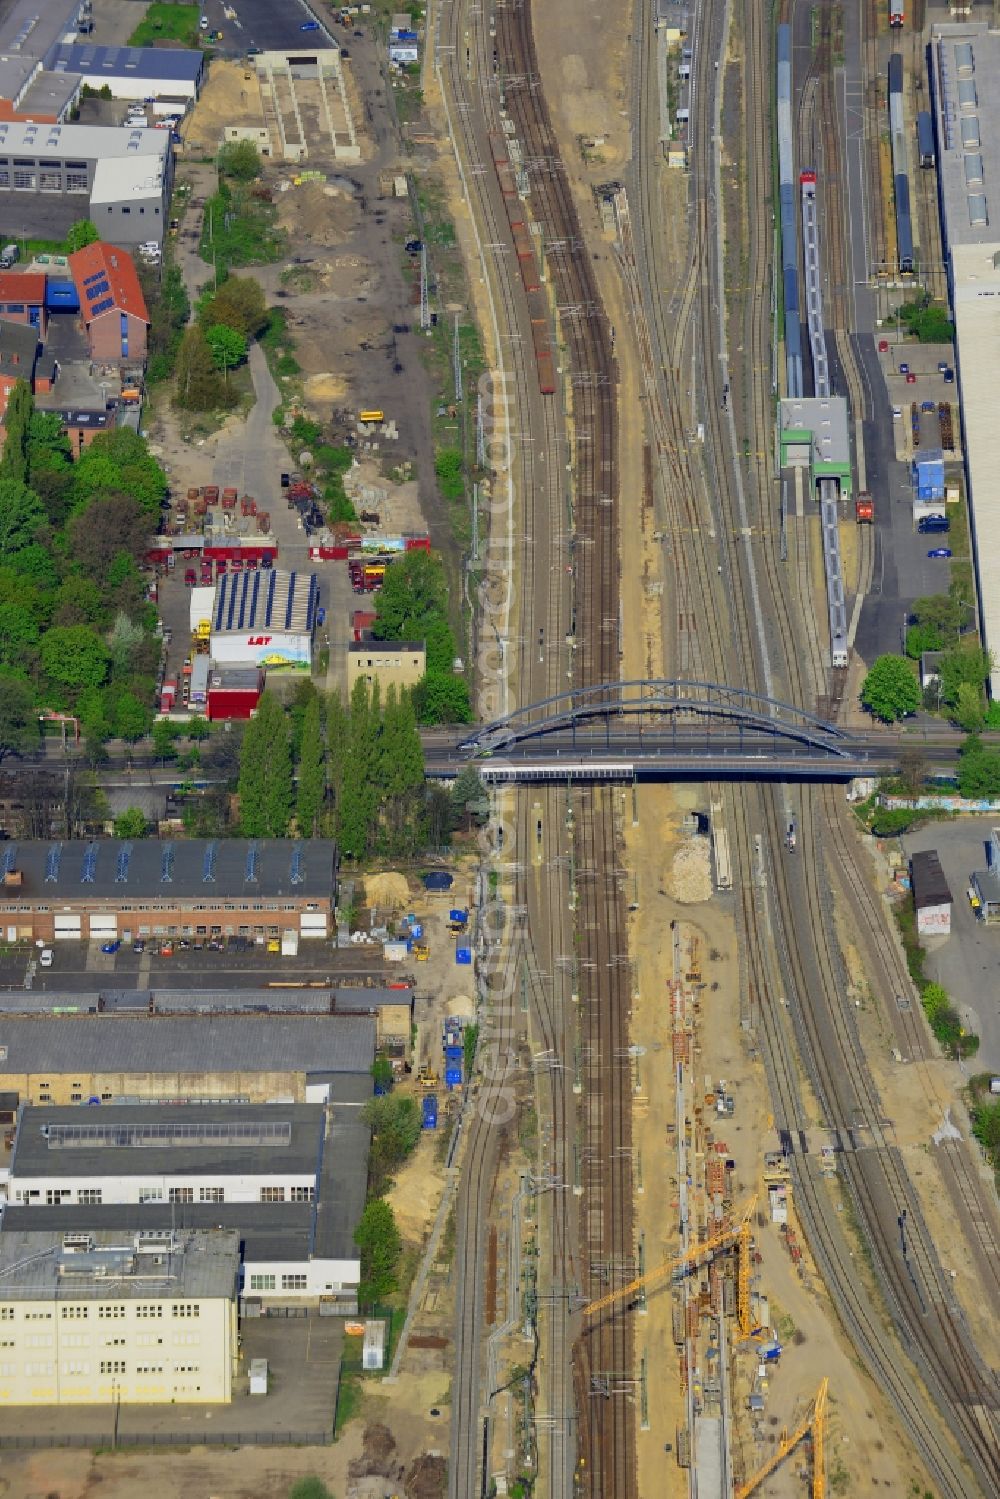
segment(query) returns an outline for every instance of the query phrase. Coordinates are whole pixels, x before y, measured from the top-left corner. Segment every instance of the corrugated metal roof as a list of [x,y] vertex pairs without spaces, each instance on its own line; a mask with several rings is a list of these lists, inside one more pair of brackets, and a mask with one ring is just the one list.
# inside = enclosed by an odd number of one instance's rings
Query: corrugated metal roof
[[59,842],[19,841],[8,848],[21,879],[17,887],[0,893],[0,914],[11,904],[24,904],[26,899],[54,901],[84,898],[167,902],[205,894],[207,884],[214,899],[230,899],[252,893],[258,896],[332,900],[335,886],[334,864],[335,846],[331,840],[259,839],[258,861],[252,888],[246,880],[247,840],[144,839],[134,844],[125,881],[118,878],[117,859],[122,845],[114,838]]
[[337,1073],[369,1073],[374,1056],[375,1020],[366,1016],[279,1016],[242,1014],[221,1016],[119,1018],[115,1016],[0,1017],[0,1078],[27,1073],[42,1075],[129,1073],[190,1074],[250,1072]]
[[913,853],[911,860],[911,872],[915,905],[919,909],[951,903],[952,898],[950,888],[945,877],[937,852],[932,849]]

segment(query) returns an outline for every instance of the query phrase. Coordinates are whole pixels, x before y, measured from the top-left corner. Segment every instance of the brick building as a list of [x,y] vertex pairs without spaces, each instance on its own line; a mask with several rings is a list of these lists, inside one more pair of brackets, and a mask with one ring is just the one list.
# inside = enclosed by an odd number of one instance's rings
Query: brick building
[[210,938],[240,937],[274,939],[289,931],[303,939],[330,937],[335,897],[335,849],[329,840],[141,840],[131,843],[107,838],[84,842],[12,842],[0,851],[0,932],[9,940],[132,940],[145,937]]
[[0,272],[0,317],[6,321],[32,325],[36,328],[39,339],[44,340],[47,331],[46,292],[46,278],[44,274],[27,271]]
[[140,365],[146,358],[149,317],[133,260],[128,252],[114,245],[98,241],[68,256],[71,274],[79,296],[81,315],[86,329],[91,360],[98,365]]

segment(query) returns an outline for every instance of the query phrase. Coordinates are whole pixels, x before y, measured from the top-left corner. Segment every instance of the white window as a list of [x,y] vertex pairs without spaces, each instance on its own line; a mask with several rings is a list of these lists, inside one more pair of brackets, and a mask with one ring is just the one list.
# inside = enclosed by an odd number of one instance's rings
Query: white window
[[196,1303],[175,1303],[172,1307],[172,1315],[176,1318],[198,1318],[200,1315],[200,1304]]
[[260,1188],[260,1201],[263,1203],[283,1203],[285,1200],[285,1189],[282,1187],[266,1186]]
[[88,1361],[76,1360],[68,1360],[63,1362],[62,1369],[63,1376],[74,1376],[89,1375],[90,1371],[90,1365]]
[[313,1202],[316,1190],[311,1186],[293,1186],[290,1190],[290,1200],[293,1202]]
[[89,1316],[89,1307],[85,1305],[64,1305],[60,1307],[60,1315],[62,1319],[69,1319],[86,1320]]
[[29,1377],[52,1376],[54,1372],[54,1365],[50,1362],[26,1362],[24,1365],[24,1372],[25,1376]]
[[112,1374],[124,1374],[126,1371],[126,1365],[124,1360],[112,1359],[114,1360],[102,1360],[100,1364],[100,1373],[105,1375]]
[[33,1348],[50,1348],[53,1344],[53,1337],[51,1333],[32,1333],[27,1335],[24,1339],[25,1346]]
[[225,1199],[224,1187],[201,1187],[199,1190],[199,1199],[202,1202],[217,1203],[223,1203]]
[[125,1313],[125,1308],[123,1304],[106,1303],[98,1306],[98,1315],[99,1319],[115,1319],[124,1317]]
[[172,1203],[193,1203],[194,1199],[194,1189],[191,1187],[173,1187],[169,1189],[168,1200]]
[[303,1291],[307,1289],[307,1276],[305,1273],[282,1274],[282,1290],[288,1290]]
[[92,1189],[81,1189],[78,1194],[78,1202],[83,1205],[102,1205],[102,1189],[98,1188]]
[[135,1316],[140,1319],[157,1318],[162,1318],[163,1312],[162,1304],[156,1303],[152,1304],[140,1304],[135,1307]]
[[251,1291],[272,1291],[276,1289],[276,1276],[273,1274],[257,1274],[251,1273],[250,1278],[250,1287]]

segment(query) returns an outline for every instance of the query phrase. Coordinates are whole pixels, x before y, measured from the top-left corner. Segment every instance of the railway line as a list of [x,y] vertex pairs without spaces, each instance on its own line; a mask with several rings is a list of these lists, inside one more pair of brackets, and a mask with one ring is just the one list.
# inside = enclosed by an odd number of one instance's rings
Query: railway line
[[[843,1024],[842,991],[823,922],[827,911],[814,875],[808,896],[790,886],[784,869],[785,793],[753,788],[736,798],[737,843],[743,862],[742,916],[754,1010],[762,1039],[778,1115],[793,1139],[803,1120],[796,1049],[830,1112],[830,1124],[845,1131],[855,1127],[857,1109],[870,1129],[879,1125],[877,1099],[867,1090],[861,1098],[841,1099],[837,1082],[864,1068],[855,1037]],[[985,1493],[996,1487],[995,1446],[990,1450],[992,1393],[954,1310],[943,1298],[934,1303],[932,1333],[928,1333],[912,1284],[941,1288],[941,1272],[897,1153],[889,1143],[850,1153],[846,1175],[864,1233],[872,1249],[880,1285],[904,1338],[921,1367],[936,1366],[930,1391],[973,1459]],[[867,1293],[850,1270],[851,1254],[812,1161],[796,1158],[797,1195],[807,1236],[860,1351],[899,1411],[944,1493],[969,1493],[974,1481],[963,1465],[954,1441],[940,1426],[916,1380],[899,1369],[895,1346]],[[765,543],[740,551],[732,533],[739,510],[739,484],[721,474],[719,464],[709,471],[722,513],[716,526],[724,576],[738,575],[742,563],[755,570],[770,613],[778,620],[781,649],[775,651],[750,587],[727,588],[734,626],[722,658],[746,680],[759,682],[770,657],[775,659],[774,674],[785,673],[792,701],[804,701],[783,578],[777,577],[772,549]],[[704,150],[693,158],[694,256],[683,295],[711,269],[713,175]],[[769,868],[781,871],[771,900],[777,953],[760,925],[759,897],[746,856],[762,836],[769,851]],[[655,260],[656,193],[641,166],[635,173],[641,216],[636,283],[641,286]],[[713,120],[711,50],[702,33],[695,48],[696,142],[710,138]],[[694,313],[707,370],[718,347],[715,311],[723,301],[721,277],[709,275]],[[745,9],[744,108],[753,119],[769,77]],[[660,346],[674,350],[670,368],[662,369],[663,400],[650,403],[656,417],[676,406],[676,356],[688,333],[678,327]],[[710,378],[702,401],[715,454],[732,452]],[[907,1255],[900,1256],[885,1223],[885,1202],[906,1207]],[[711,545],[711,529],[703,524],[690,526],[682,563],[708,569],[692,554]],[[708,593],[697,620],[710,655],[723,647],[712,621],[714,597]],[[675,526],[686,517],[670,482],[669,462],[665,486],[667,512]],[[799,820],[811,848],[814,808],[806,794]],[[773,997],[783,989],[796,1020],[794,1037]],[[768,446],[749,429],[743,449],[751,454]],[[661,384],[654,351],[646,370],[650,385]],[[641,89],[637,138],[646,142]],[[751,317],[760,315],[760,297],[751,295]],[[766,201],[758,185],[756,203]]]

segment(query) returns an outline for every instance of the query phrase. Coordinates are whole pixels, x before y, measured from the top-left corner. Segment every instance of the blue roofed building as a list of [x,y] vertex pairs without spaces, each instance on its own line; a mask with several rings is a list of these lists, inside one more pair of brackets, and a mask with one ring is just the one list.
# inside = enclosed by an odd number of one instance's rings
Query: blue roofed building
[[197,50],[178,48],[138,48],[123,46],[100,46],[59,42],[51,51],[47,60],[48,72],[78,75],[82,84],[97,90],[107,85],[116,99],[191,104],[198,98],[205,74],[205,55]]

